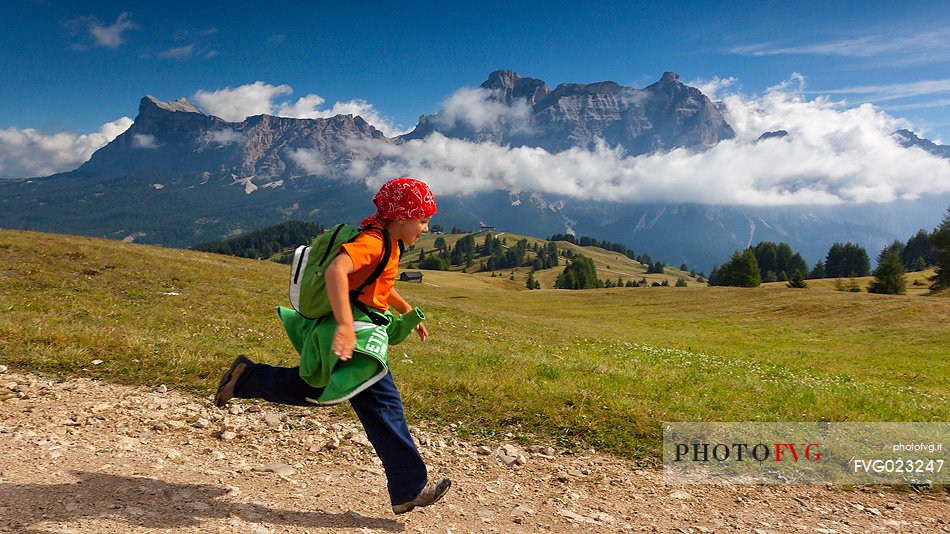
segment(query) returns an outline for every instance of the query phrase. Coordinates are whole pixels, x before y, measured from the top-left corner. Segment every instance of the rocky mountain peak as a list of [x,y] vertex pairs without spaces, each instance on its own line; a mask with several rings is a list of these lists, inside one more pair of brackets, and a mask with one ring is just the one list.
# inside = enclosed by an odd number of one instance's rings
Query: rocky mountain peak
[[126,132],[128,137],[136,135],[151,135],[158,139],[163,139],[167,142],[174,138],[182,136],[190,137],[210,128],[215,124],[223,124],[224,121],[216,117],[204,114],[195,104],[185,98],[180,98],[174,101],[161,101],[151,95],[147,95],[140,100],[139,112],[131,128]]
[[490,73],[487,80],[481,84],[481,87],[489,89],[498,89],[513,88],[516,82],[522,78],[518,73],[512,70],[497,70]]
[[659,81],[669,83],[675,82],[679,82],[680,78],[678,74],[673,72],[664,72],[664,73]]
[[194,103],[183,97],[173,101],[161,101],[151,95],[147,95],[141,99],[139,109],[139,114],[157,111],[194,113],[204,114]]
[[790,134],[785,130],[777,130],[775,131],[769,131],[762,134],[757,138],[756,143],[764,141],[770,139],[781,139],[786,137]]
[[515,100],[523,99],[530,105],[534,105],[538,100],[549,93],[546,83],[542,80],[522,76],[513,70],[497,70],[489,74],[488,79],[479,86],[492,91],[494,99],[510,105]]
[[950,145],[943,145],[937,144],[928,139],[921,138],[911,131],[906,129],[901,129],[893,134],[898,143],[906,148],[916,147],[936,156],[950,159]]
[[657,95],[666,95],[666,97],[676,99],[692,99],[698,101],[705,100],[706,98],[699,89],[683,84],[680,80],[679,75],[673,72],[665,72],[661,78],[656,82],[645,88],[648,91]]

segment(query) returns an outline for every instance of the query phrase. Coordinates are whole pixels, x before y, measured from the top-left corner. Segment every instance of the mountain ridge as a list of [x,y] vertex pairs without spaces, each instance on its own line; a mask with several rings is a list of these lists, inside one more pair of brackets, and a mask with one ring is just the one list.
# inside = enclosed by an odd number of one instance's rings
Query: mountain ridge
[[676,73],[667,72],[656,82],[642,89],[622,86],[611,80],[587,84],[563,83],[551,91],[543,80],[525,77],[512,70],[496,70],[479,87],[488,92],[484,100],[528,107],[520,117],[498,117],[487,126],[463,124],[450,120],[445,111],[421,117],[416,127],[409,133],[399,137],[399,141],[422,139],[437,131],[447,137],[480,142],[488,141],[503,145],[536,147],[555,153],[575,147],[592,149],[599,140],[613,147],[622,146],[631,156],[680,147],[698,149],[708,148],[722,140],[735,138],[735,134],[713,102],[697,89],[683,84]]
[[205,114],[185,98],[165,103],[147,95],[140,100],[139,113],[131,127],[95,153],[90,160],[74,171],[81,175],[111,173],[120,168],[125,172],[171,173],[183,176],[196,173],[204,180],[211,178],[250,178],[264,184],[275,178],[291,178],[295,151],[305,150],[312,156],[319,155],[321,165],[343,165],[355,156],[355,151],[339,140],[343,138],[388,143],[388,138],[361,117],[352,115],[339,115],[329,118],[301,119],[263,115],[250,116],[239,122],[229,122],[212,115]]
[[939,145],[928,139],[921,138],[914,133],[906,129],[902,129],[895,132],[894,136],[903,147],[916,147],[936,156],[950,159],[950,145]]

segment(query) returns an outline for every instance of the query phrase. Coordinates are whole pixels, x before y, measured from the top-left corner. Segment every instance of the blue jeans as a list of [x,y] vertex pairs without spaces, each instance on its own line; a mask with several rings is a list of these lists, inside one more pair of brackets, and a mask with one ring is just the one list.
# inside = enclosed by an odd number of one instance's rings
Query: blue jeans
[[[402,504],[415,498],[422,490],[427,482],[427,468],[411,436],[405,419],[402,401],[390,372],[382,379],[349,400],[362,424],[367,435],[383,465],[387,478],[387,485],[392,505]],[[305,398],[317,398],[323,390],[308,385],[299,375],[299,368],[276,367],[259,363],[251,363],[241,374],[235,388],[234,396],[240,398],[260,398],[271,402],[299,406],[315,406]]]

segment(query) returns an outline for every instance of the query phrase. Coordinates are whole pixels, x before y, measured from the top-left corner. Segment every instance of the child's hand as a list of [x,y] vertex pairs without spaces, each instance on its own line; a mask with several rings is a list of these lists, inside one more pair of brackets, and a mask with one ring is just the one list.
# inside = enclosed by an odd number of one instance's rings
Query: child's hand
[[415,328],[420,338],[423,342],[427,340],[429,336],[429,334],[424,324],[425,323],[421,323]]
[[351,358],[355,343],[355,332],[352,324],[347,325],[339,324],[336,329],[331,347],[332,351],[338,356],[340,360],[345,361]]

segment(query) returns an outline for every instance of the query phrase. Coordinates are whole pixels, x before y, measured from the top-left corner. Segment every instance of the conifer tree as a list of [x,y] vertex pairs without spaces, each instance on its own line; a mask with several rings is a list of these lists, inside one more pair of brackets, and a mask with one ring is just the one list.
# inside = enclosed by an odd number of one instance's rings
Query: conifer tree
[[439,256],[431,255],[419,262],[417,268],[425,270],[435,270],[446,271],[449,267],[446,261]]
[[[913,236],[908,241],[902,252],[901,258],[906,270],[924,270],[926,266],[935,264],[934,250],[930,242],[928,233],[921,229]],[[921,259],[924,267],[920,268]]]
[[844,277],[867,276],[870,272],[870,262],[866,250],[858,245],[853,243],[834,243],[827,254],[825,264],[826,276],[835,278]]
[[875,280],[868,286],[868,292],[872,293],[887,294],[902,294],[906,293],[906,280],[905,271],[900,259],[900,254],[898,250],[892,247],[888,247],[883,250],[879,258],[877,267],[874,272]]
[[534,277],[534,272],[533,270],[529,272],[526,284],[527,289],[531,290],[535,289],[535,283],[536,281]]
[[801,270],[795,270],[792,279],[786,284],[790,288],[807,288],[807,284],[805,281],[804,276]]
[[578,254],[557,278],[556,287],[562,289],[584,289],[601,287],[604,285],[597,279],[596,270],[593,261],[585,256]]
[[950,208],[948,208],[947,213],[939,226],[930,234],[930,242],[933,248],[936,266],[936,272],[934,276],[930,278],[931,284],[930,288],[935,291],[941,289],[950,288]]
[[761,279],[759,271],[759,267],[753,250],[750,248],[742,252],[736,251],[728,263],[721,268],[718,273],[718,278],[720,279],[716,285],[720,285],[742,287],[758,287],[761,283]]
[[861,292],[861,289],[854,276],[850,276],[848,284],[846,290],[850,292]]

